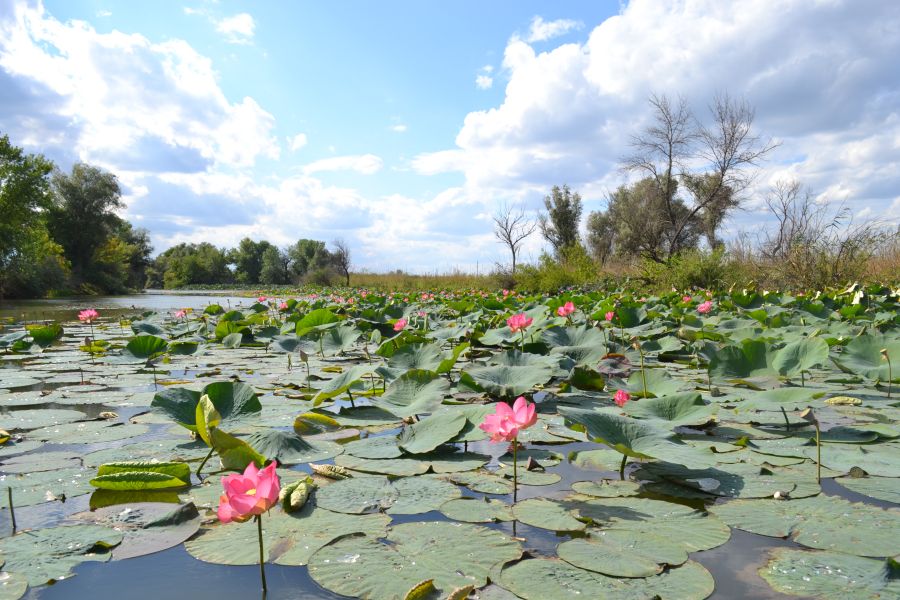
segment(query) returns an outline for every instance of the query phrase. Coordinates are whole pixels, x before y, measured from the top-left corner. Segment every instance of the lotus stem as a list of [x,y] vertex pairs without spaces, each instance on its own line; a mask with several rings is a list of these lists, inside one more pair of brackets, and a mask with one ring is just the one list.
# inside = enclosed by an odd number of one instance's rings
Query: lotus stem
[[209,452],[198,467],[195,474],[200,480],[202,469],[211,457],[215,449],[211,447]]
[[624,453],[623,456],[620,466],[619,472],[620,476],[620,480],[624,481],[625,479],[624,474],[628,456]]
[[517,501],[517,439],[513,439],[513,462],[514,478],[513,501],[514,505]]
[[265,561],[264,557],[263,534],[261,519],[261,515],[256,515],[255,519],[257,523],[258,532],[259,554],[260,573],[262,586],[263,596],[265,597],[267,590],[267,585],[264,567]]
[[785,410],[783,406],[781,407],[780,407],[783,414],[786,425],[786,428],[789,433],[791,430],[791,425]]
[[644,354],[642,349],[639,343],[635,342],[640,355],[640,364],[641,372],[643,387],[643,396],[645,399],[648,397],[648,393],[646,379],[644,361]]
[[817,458],[817,483],[821,483],[821,454],[820,431],[820,427],[818,421],[815,422],[816,436]]
[[805,387],[805,380],[804,371],[802,370],[800,371],[801,379],[801,387]]
[[14,511],[13,494],[12,488],[8,486],[7,490],[8,494],[8,504],[10,512],[12,528],[12,533],[15,534],[17,527],[15,515]]
[[892,366],[890,358],[886,348],[881,350],[881,354],[884,360],[886,360],[888,365],[888,384],[887,397],[891,399],[892,383]]

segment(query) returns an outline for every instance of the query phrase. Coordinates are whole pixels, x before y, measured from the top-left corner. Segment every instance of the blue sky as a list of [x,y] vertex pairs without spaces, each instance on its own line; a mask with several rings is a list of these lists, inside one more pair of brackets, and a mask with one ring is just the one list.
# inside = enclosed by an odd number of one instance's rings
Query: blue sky
[[[148,230],[158,251],[182,241],[210,241],[225,247],[245,236],[286,244],[300,237],[348,240],[359,268],[423,271],[473,268],[504,260],[503,249],[492,238],[490,217],[503,204],[519,204],[534,212],[553,184],[568,183],[584,196],[586,212],[604,207],[607,193],[628,179],[617,167],[632,135],[648,122],[647,97],[653,92],[685,97],[701,117],[714,94],[726,90],[756,106],[756,131],[781,143],[748,192],[747,209],[728,224],[729,232],[754,228],[767,217],[760,209],[765,192],[778,179],[799,179],[823,202],[850,207],[858,219],[900,220],[900,77],[894,61],[900,53],[900,4],[864,0],[817,2],[802,0],[575,2],[272,2],[198,1],[156,3],[62,0],[18,0],[0,5],[0,131],[30,151],[44,153],[66,168],[78,159],[105,167],[120,176],[128,206],[123,215]],[[543,242],[534,235],[525,251],[535,259]]]

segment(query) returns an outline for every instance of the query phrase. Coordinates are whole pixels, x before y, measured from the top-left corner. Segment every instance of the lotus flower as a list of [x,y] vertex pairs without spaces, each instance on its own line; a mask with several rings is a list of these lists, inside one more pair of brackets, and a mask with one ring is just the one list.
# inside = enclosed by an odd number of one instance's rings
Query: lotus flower
[[182,309],[180,310],[179,310],[174,313],[174,317],[177,319],[181,319],[186,317],[187,313],[186,310]]
[[289,307],[288,306],[287,302],[284,301],[279,304],[279,310],[284,311],[288,310]]
[[683,295],[682,301],[685,303],[690,303],[692,299],[690,295],[685,295],[684,297]]
[[624,406],[631,398],[630,394],[623,390],[619,388],[616,392],[614,396],[614,401],[620,408]]
[[605,317],[606,321],[611,322],[615,317],[615,312],[611,311],[605,313]]
[[99,313],[94,309],[86,309],[78,313],[78,319],[83,322],[91,323],[99,317]]
[[701,314],[708,314],[712,309],[713,305],[712,301],[707,300],[699,305],[696,310]]
[[533,319],[526,316],[523,312],[518,314],[514,315],[507,319],[507,323],[510,329],[513,333],[522,332],[533,323]]
[[263,303],[266,302],[267,298],[266,296],[260,296],[256,299],[259,303]]
[[557,314],[562,317],[567,317],[572,314],[575,310],[575,306],[573,302],[569,301],[564,304],[564,305],[557,308]]
[[395,322],[393,327],[394,331],[398,332],[403,330],[407,325],[408,321],[404,318],[401,318]]
[[535,424],[537,420],[535,404],[527,402],[526,398],[519,396],[511,409],[508,404],[501,402],[496,405],[496,412],[486,416],[483,423],[479,426],[482,430],[491,435],[491,442],[499,442],[504,441],[511,442],[515,440],[519,431]]
[[243,474],[231,474],[222,478],[222,483],[225,493],[220,498],[220,503],[218,509],[218,518],[223,523],[247,521],[251,516],[258,516],[272,508],[277,502],[280,489],[280,483],[276,471],[276,466],[274,462],[259,471],[252,461],[246,468]]

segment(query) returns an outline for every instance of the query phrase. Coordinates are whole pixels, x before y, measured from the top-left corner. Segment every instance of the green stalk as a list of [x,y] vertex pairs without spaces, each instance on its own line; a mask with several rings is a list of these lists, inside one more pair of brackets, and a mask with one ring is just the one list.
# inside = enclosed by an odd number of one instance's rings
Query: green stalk
[[646,380],[644,362],[644,354],[641,347],[638,344],[638,348],[640,355],[641,373],[643,385],[643,397],[646,398],[648,397],[647,385]]
[[267,592],[267,585],[264,567],[265,561],[264,556],[263,537],[263,533],[261,519],[261,515],[257,515],[255,519],[257,523],[258,529],[259,557],[260,572],[263,594],[265,596]]
[[8,486],[7,490],[8,494],[8,504],[10,512],[11,518],[12,529],[12,533],[15,534],[17,527],[15,515],[14,510],[13,495],[12,488]]
[[791,425],[785,410],[783,406],[781,408],[786,425],[786,428],[789,433],[791,430]]
[[513,504],[517,503],[517,438],[514,438],[513,443],[514,479]]
[[624,481],[625,480],[624,473],[627,461],[627,455],[623,454],[622,463],[621,461],[619,473],[620,475],[620,480]]
[[211,457],[215,449],[211,447],[209,452],[198,467],[195,473],[199,480],[201,473],[202,469]]
[[817,421],[815,424],[816,434],[817,460],[817,483],[821,483],[821,454],[820,431],[820,427]]

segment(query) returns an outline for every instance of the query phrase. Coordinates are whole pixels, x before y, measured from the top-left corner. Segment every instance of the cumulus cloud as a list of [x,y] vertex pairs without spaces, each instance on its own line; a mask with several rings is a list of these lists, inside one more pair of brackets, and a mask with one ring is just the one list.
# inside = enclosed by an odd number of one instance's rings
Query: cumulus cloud
[[307,175],[319,172],[342,171],[354,171],[361,174],[367,175],[371,175],[381,170],[383,163],[381,158],[373,154],[365,154],[363,155],[354,155],[340,156],[317,160],[304,166],[302,170]]
[[545,21],[539,16],[535,16],[532,20],[526,40],[528,42],[540,42],[552,39],[582,28],[583,24],[577,21],[569,19],[561,19],[550,21]]
[[254,35],[255,22],[252,16],[247,13],[241,13],[215,21],[216,30],[226,36],[226,40],[230,43],[239,44],[249,44]]
[[501,105],[466,115],[452,148],[421,154],[410,162],[420,174],[462,172],[470,193],[499,188],[507,198],[539,199],[554,184],[568,183],[583,193],[587,208],[601,208],[607,191],[626,181],[617,169],[621,157],[629,152],[629,138],[650,122],[649,95],[654,92],[686,97],[699,117],[707,117],[707,105],[719,91],[747,99],[756,109],[755,130],[782,143],[758,175],[749,208],[759,207],[759,195],[777,178],[792,175],[810,186],[825,200],[872,207],[872,215],[900,221],[895,200],[900,184],[900,72],[894,67],[900,51],[900,4],[872,0],[813,3],[796,0],[757,0],[734,4],[709,0],[664,4],[649,0],[633,0],[617,15],[594,27],[585,41],[564,44],[539,53],[530,43],[551,35],[547,22],[535,19],[528,38],[511,37],[504,51],[503,68],[509,79]]
[[478,74],[475,79],[476,87],[483,90],[490,89],[493,84],[493,78],[490,76],[482,74]]
[[403,133],[407,132],[408,128],[409,127],[405,124],[399,123],[391,126],[390,128],[393,132],[398,133]]

